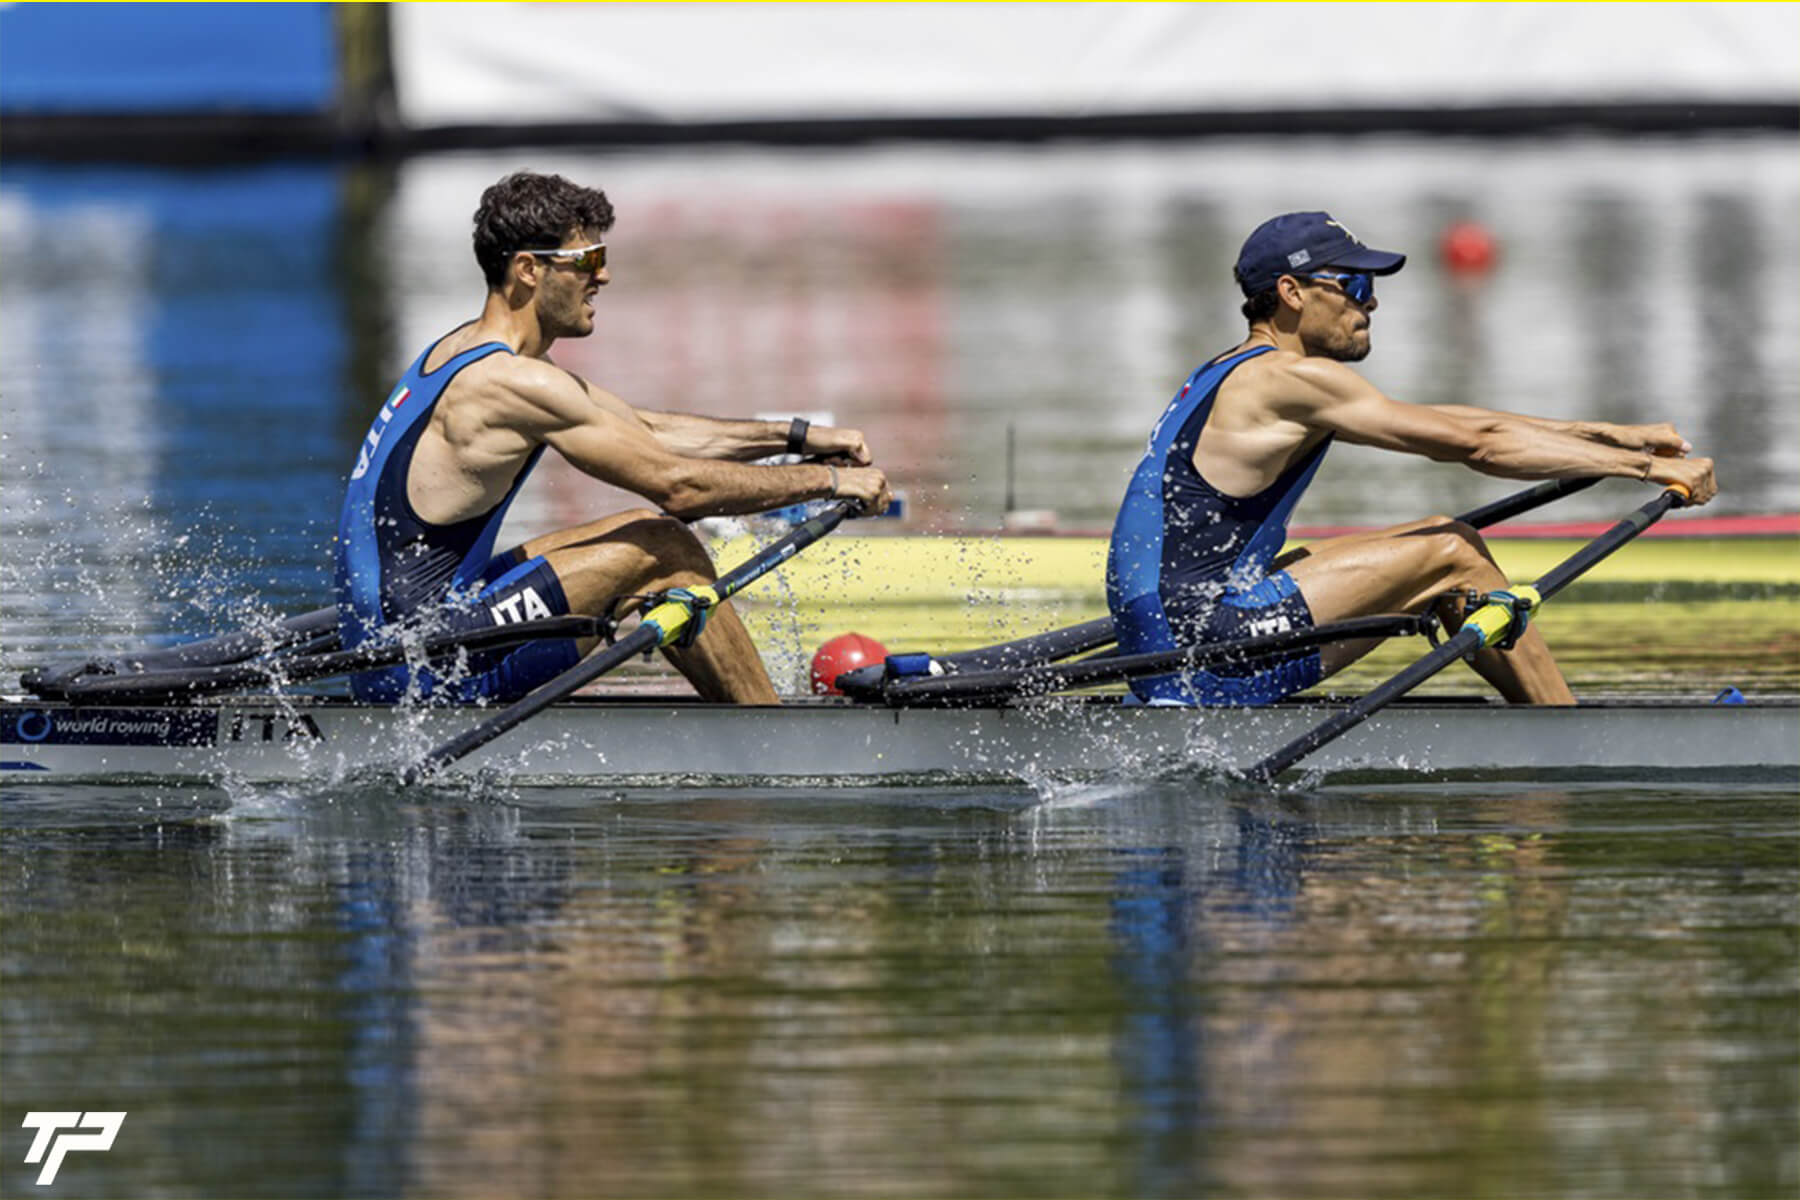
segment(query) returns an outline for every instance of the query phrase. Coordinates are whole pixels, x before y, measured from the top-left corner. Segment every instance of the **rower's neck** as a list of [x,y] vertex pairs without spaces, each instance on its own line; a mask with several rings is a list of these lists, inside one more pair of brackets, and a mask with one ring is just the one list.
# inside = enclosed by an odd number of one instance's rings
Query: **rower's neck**
[[482,312],[471,332],[472,339],[478,342],[501,342],[509,346],[515,354],[525,357],[542,357],[556,339],[544,332],[529,296],[509,296],[505,291],[489,291]]
[[1304,356],[1308,352],[1296,331],[1286,331],[1276,328],[1272,322],[1260,321],[1251,325],[1250,330],[1239,349],[1246,350],[1262,346],[1266,346],[1288,351]]

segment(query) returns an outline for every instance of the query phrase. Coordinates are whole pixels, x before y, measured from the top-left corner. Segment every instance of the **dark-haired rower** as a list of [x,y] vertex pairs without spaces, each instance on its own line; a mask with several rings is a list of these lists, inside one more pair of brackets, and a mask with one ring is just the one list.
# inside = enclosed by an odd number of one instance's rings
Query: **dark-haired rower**
[[[711,582],[714,564],[684,522],[707,515],[752,513],[824,497],[854,498],[875,514],[889,504],[889,487],[858,431],[795,423],[731,420],[641,410],[549,361],[554,341],[593,332],[595,293],[609,281],[604,240],[615,219],[606,195],[553,175],[516,173],[486,189],[474,217],[474,250],[488,287],[481,314],[425,349],[384,401],[357,455],[339,520],[336,579],[341,631],[350,647],[398,623],[434,633],[571,613],[599,615],[614,597]],[[360,699],[390,700],[411,694],[466,700],[513,700],[576,662],[587,647],[565,639],[480,656],[445,674],[403,666],[356,676],[352,688]],[[496,553],[495,539],[507,509],[546,447],[589,475],[644,497],[655,506],[618,513]],[[776,703],[777,697],[748,633],[728,604],[712,610],[697,641],[667,655],[704,698],[743,703]],[[760,466],[749,461],[786,452],[817,456],[819,463]]]
[[[1113,531],[1107,574],[1108,597],[1122,653],[1146,652],[1290,631],[1365,615],[1426,611],[1455,589],[1489,592],[1507,583],[1476,530],[1443,516],[1374,532],[1321,540],[1280,558],[1290,515],[1335,438],[1469,466],[1490,475],[1525,480],[1603,475],[1685,487],[1697,505],[1716,494],[1711,459],[1686,457],[1691,447],[1670,424],[1632,425],[1543,419],[1470,407],[1413,405],[1390,399],[1348,366],[1369,354],[1375,278],[1400,270],[1404,255],[1369,248],[1323,211],[1277,216],[1257,228],[1243,245],[1235,270],[1250,330],[1241,344],[1193,372],[1154,428],[1147,453],[1132,478]],[[1151,702],[1261,705],[1315,684],[1374,648],[1375,641],[1341,643],[1241,669],[1221,668],[1134,682],[1137,696]],[[1487,649],[1474,655],[1474,668],[1511,702],[1568,703],[1574,698],[1538,630],[1530,627],[1511,650]],[[1459,606],[1441,614],[1452,629],[1461,623]]]

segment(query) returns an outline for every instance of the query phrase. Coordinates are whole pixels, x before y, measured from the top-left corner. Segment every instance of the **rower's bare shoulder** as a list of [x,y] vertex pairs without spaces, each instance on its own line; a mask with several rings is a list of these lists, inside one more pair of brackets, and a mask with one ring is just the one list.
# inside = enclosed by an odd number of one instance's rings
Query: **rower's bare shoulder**
[[1277,349],[1244,362],[1229,376],[1221,393],[1221,400],[1229,395],[1239,400],[1276,410],[1319,405],[1350,396],[1359,388],[1368,386],[1361,376],[1342,363],[1335,360]]
[[568,372],[545,359],[509,354],[495,353],[468,365],[459,375],[455,385],[466,395],[477,396],[492,402],[521,405],[554,412],[574,409],[582,403],[584,394],[580,381]]

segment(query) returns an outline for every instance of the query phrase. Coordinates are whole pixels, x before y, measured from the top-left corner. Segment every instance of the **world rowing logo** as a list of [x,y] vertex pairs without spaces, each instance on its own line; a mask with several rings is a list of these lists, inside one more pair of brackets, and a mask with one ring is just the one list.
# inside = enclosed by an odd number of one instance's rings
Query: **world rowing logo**
[[53,726],[51,717],[46,713],[35,710],[22,713],[17,719],[16,734],[20,742],[41,742],[47,738]]

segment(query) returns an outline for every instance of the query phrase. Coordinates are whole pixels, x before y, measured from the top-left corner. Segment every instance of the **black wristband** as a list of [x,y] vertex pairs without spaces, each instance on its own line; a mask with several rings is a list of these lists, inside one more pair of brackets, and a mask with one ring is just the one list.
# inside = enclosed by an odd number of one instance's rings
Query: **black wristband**
[[806,440],[810,429],[810,422],[804,418],[794,417],[790,424],[787,436],[787,452],[793,454],[800,455],[805,453]]

